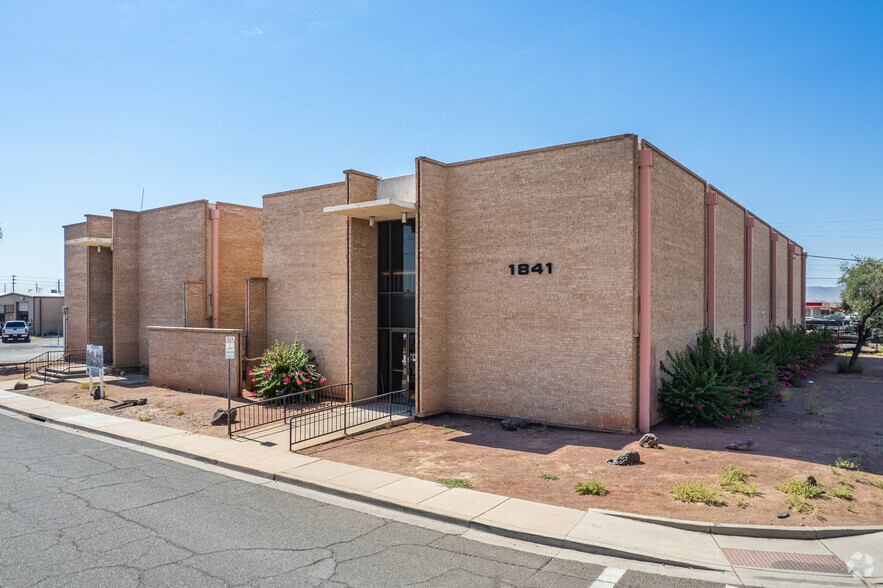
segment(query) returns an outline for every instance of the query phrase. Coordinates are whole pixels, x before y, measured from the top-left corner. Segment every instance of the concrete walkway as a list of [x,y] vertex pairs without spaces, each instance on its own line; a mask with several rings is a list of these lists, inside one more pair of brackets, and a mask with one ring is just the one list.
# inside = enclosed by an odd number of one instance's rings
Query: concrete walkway
[[842,527],[779,527],[726,525],[669,520],[596,510],[581,511],[464,489],[449,489],[434,482],[291,453],[286,446],[265,446],[255,439],[221,439],[79,409],[4,390],[0,392],[0,408],[44,422],[57,424],[183,456],[280,482],[462,525],[481,531],[537,544],[641,561],[731,573],[747,586],[789,586],[799,581],[828,586],[883,585],[883,527],[846,528]]

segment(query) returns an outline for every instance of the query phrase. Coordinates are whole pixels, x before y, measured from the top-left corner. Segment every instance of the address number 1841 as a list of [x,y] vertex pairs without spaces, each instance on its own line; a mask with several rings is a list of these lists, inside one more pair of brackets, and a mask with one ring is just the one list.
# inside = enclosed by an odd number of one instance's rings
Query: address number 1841
[[527,263],[522,263],[520,264],[511,264],[508,266],[510,270],[510,275],[528,275],[532,273],[540,274],[547,273],[552,274],[552,263],[537,263],[532,265]]

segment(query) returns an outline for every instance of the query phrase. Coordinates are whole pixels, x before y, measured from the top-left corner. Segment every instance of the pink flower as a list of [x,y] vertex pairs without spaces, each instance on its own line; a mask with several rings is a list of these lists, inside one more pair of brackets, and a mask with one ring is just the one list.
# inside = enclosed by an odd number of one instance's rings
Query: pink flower
[[265,374],[264,377],[264,379],[268,379],[269,377],[269,375]]
[[285,384],[289,384],[290,382],[290,380],[287,376],[286,378],[285,376],[284,381]]
[[300,384],[304,383],[300,380],[296,380],[296,384],[298,385],[302,385]]
[[323,378],[318,382],[320,383],[324,383],[327,381],[325,380],[327,379]]
[[731,420],[731,416],[730,415],[726,415],[725,418],[727,420]]

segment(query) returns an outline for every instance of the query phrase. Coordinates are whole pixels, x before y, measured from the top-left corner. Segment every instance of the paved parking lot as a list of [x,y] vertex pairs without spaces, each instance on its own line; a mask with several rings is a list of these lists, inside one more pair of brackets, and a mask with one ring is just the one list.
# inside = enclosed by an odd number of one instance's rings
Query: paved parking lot
[[30,342],[26,343],[21,341],[11,341],[6,343],[0,344],[0,364],[16,363],[26,361],[48,351],[63,349],[63,338],[49,337],[32,337]]

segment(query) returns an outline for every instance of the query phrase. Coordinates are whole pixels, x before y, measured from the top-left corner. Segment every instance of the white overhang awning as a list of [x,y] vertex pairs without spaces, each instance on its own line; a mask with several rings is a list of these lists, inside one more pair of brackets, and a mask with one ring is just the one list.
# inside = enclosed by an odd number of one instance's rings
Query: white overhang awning
[[342,205],[330,206],[323,209],[325,213],[339,214],[353,218],[366,219],[373,217],[377,221],[402,219],[402,213],[413,214],[416,210],[416,203],[392,198],[378,200]]
[[113,238],[85,237],[82,238],[72,239],[64,241],[64,245],[91,246],[99,246],[112,247],[113,243]]

